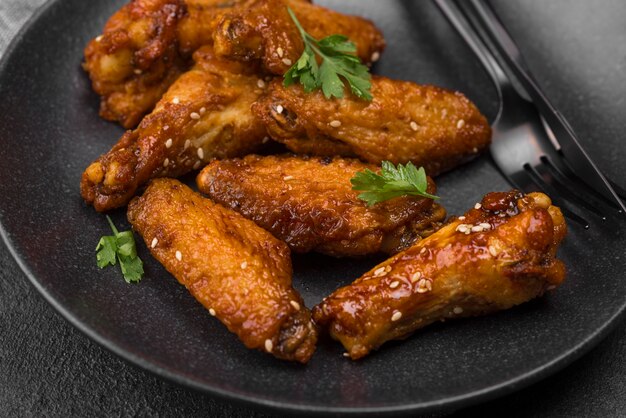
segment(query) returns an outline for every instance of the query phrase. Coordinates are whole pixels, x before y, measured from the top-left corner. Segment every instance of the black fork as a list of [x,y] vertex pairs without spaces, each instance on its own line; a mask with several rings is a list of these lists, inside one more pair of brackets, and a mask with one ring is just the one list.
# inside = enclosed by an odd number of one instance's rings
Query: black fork
[[[566,216],[585,227],[589,226],[588,220],[567,207],[566,201],[602,219],[615,212],[626,213],[626,208],[609,182],[598,169],[580,145],[571,128],[541,91],[528,71],[519,51],[490,8],[478,0],[459,2],[462,6],[458,6],[453,0],[434,0],[440,9],[481,61],[495,84],[499,95],[500,107],[493,125],[493,140],[490,150],[496,165],[513,185],[525,192],[542,191],[549,195],[556,205],[560,206]],[[511,82],[513,76],[518,84],[533,101],[526,100]]]

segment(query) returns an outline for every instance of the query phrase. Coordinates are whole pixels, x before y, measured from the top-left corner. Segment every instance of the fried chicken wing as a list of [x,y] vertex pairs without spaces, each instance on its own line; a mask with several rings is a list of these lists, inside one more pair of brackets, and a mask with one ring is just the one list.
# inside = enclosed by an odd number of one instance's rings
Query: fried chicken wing
[[514,191],[506,193],[493,193],[486,195],[476,207],[414,246],[377,266],[350,285],[339,289],[314,308],[314,320],[343,344],[352,360],[361,358],[387,341],[406,337],[418,329],[439,320],[481,315],[509,308],[539,296],[564,281],[565,271],[563,263],[555,258],[557,249],[566,232],[566,226],[560,210],[554,206],[545,194],[535,193],[524,196]]
[[[212,200],[235,210],[287,243],[294,252],[302,253],[314,251],[338,257],[367,255],[381,251],[394,253],[409,246],[438,227],[445,216],[445,210],[430,199],[405,197],[397,198],[370,207],[363,201],[357,198],[358,192],[352,190],[350,180],[358,172],[366,169],[377,170],[375,166],[351,159],[284,156],[262,156],[250,155],[240,159],[214,161],[201,172],[197,179],[199,190],[209,196]],[[429,178],[428,193],[434,193],[435,185]]]
[[90,41],[85,50],[84,69],[89,73],[94,91],[101,96],[100,115],[105,119],[119,122],[123,127],[130,128],[136,126],[146,112],[151,110],[160,97],[181,73],[185,67],[184,60],[179,56],[176,39],[177,24],[185,13],[184,0],[132,0],[110,18],[105,27],[103,34]]
[[304,49],[300,33],[288,12],[287,7],[291,8],[305,30],[314,37],[319,39],[336,34],[346,35],[357,47],[357,54],[364,63],[370,63],[377,60],[386,45],[382,34],[371,21],[355,16],[350,16],[299,0],[248,0],[240,6],[223,15],[216,27],[214,41],[216,53],[230,58],[248,61],[261,60],[265,69],[272,74],[282,75],[297,61]]
[[291,285],[292,270],[288,246],[242,216],[202,197],[178,181],[171,179],[155,179],[143,195],[129,204],[128,217],[134,229],[141,234],[153,255],[211,314],[215,316],[249,348],[268,352],[278,358],[306,363],[314,352],[317,339],[317,330],[311,319],[311,315],[300,296]]
[[371,92],[374,100],[368,102],[349,95],[341,99],[329,100],[319,91],[307,94],[299,84],[286,87],[278,80],[272,82],[268,93],[254,104],[253,110],[264,122],[272,138],[283,143],[293,152],[320,155],[356,156],[371,163],[379,164],[384,160],[399,163],[412,162],[425,168],[429,175],[436,175],[471,159],[487,148],[490,142],[491,130],[487,120],[463,94],[431,86],[373,76]]
[[100,157],[86,169],[81,182],[81,193],[86,202],[93,205],[99,212],[126,205],[140,186],[155,177],[176,177],[201,167],[213,158],[223,158],[240,156],[255,151],[260,147],[266,132],[263,126],[249,109],[262,92],[264,85],[260,85],[255,69],[247,64],[214,58],[210,47],[203,47],[194,54],[196,63],[193,69],[181,76],[162,98],[153,112],[145,118],[137,129],[127,132],[109,152]]
[[367,61],[379,55],[384,45],[381,33],[369,22],[355,17],[347,16],[308,4],[305,0],[175,0],[132,0],[109,19],[102,34],[91,41],[86,47],[84,67],[91,79],[94,91],[102,97],[100,113],[103,118],[117,122],[129,129],[135,127],[144,115],[149,112],[177,77],[189,68],[189,58],[200,47],[213,44],[217,32],[219,54],[246,61],[259,60],[269,69],[277,74],[283,74],[289,66],[285,64],[287,59],[296,60],[302,52],[303,47],[296,29],[287,13],[287,4],[295,11],[306,29],[321,37],[337,33],[347,34],[357,43],[360,55]]

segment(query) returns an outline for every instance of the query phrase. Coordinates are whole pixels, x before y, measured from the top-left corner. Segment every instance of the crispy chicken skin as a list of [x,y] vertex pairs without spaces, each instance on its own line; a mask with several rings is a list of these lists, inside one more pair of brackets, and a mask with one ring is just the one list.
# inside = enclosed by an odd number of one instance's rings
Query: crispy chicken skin
[[[213,161],[197,176],[197,183],[200,191],[206,194],[214,201],[235,210],[287,243],[293,252],[302,253],[314,251],[337,257],[348,256],[360,256],[381,251],[395,253],[409,246],[439,227],[445,216],[445,210],[430,199],[405,197],[397,198],[370,207],[363,201],[357,198],[359,192],[352,191],[350,180],[357,172],[368,168],[376,172],[377,167],[353,159],[286,156],[265,156],[248,155],[242,159]],[[435,184],[429,179],[428,193],[435,193]]]
[[135,199],[129,204],[128,218],[134,229],[142,236],[153,255],[211,314],[215,316],[249,348],[269,352],[277,358],[306,363],[314,352],[317,339],[317,330],[311,319],[311,315],[300,296],[291,285],[292,270],[289,249],[284,243],[240,215],[204,198],[175,179],[155,179],[141,197]]
[[509,308],[539,296],[564,281],[565,269],[561,261],[555,259],[557,249],[566,232],[566,225],[560,210],[554,206],[545,194],[535,193],[524,196],[515,191],[505,193],[490,193],[483,198],[482,207],[478,206],[412,247],[377,266],[350,285],[339,289],[313,309],[314,320],[343,344],[352,359],[359,359],[389,340],[400,339],[433,322],[446,319],[482,315]]
[[291,59],[294,63],[302,52],[300,36],[287,13],[287,4],[294,10],[307,30],[321,38],[339,32],[349,36],[358,44],[358,53],[366,62],[379,55],[385,45],[382,35],[368,20],[347,16],[310,4],[303,0],[189,0],[132,0],[109,19],[102,34],[91,41],[86,47],[84,67],[91,79],[94,91],[101,96],[100,114],[105,119],[118,122],[127,129],[134,128],[145,114],[149,112],[176,78],[189,67],[189,58],[200,47],[213,44],[217,32],[218,54],[246,61],[257,60],[273,73],[283,74],[289,66],[282,60]]
[[327,100],[321,91],[306,94],[300,85],[284,86],[280,80],[273,81],[267,94],[255,103],[253,110],[264,122],[272,138],[283,143],[293,152],[320,155],[356,156],[363,160],[376,164],[386,160],[396,163],[412,162],[425,168],[428,174],[434,176],[473,158],[490,145],[491,131],[487,120],[463,94],[436,87],[372,76],[372,101],[365,101],[348,94],[343,99]]
[[105,119],[119,122],[123,127],[130,128],[136,126],[146,112],[152,109],[161,96],[180,74],[185,66],[184,62],[179,55],[176,42],[176,30],[178,22],[185,13],[184,1],[180,0],[132,0],[110,18],[104,29],[103,34],[90,41],[84,52],[85,58],[83,67],[89,73],[94,91],[101,96],[100,115]]
[[162,98],[153,112],[145,118],[137,129],[127,132],[110,151],[100,157],[85,170],[81,183],[81,194],[86,202],[93,205],[97,211],[104,211],[123,206],[132,198],[138,187],[155,177],[176,177],[201,167],[213,158],[226,158],[244,155],[259,149],[267,131],[250,110],[250,105],[262,94],[263,88],[259,87],[255,69],[248,64],[218,59],[213,56],[210,47],[203,47],[194,54],[196,64],[193,69],[181,76]]
[[269,72],[278,75],[284,74],[298,59],[303,52],[304,46],[298,29],[288,13],[287,7],[291,8],[305,30],[315,38],[320,39],[335,34],[346,35],[357,47],[357,54],[363,62],[370,63],[377,60],[386,45],[382,34],[371,21],[359,17],[346,15],[299,0],[248,0],[240,6],[225,14],[217,25],[214,37],[215,53],[235,59],[250,61],[261,60],[265,69]]

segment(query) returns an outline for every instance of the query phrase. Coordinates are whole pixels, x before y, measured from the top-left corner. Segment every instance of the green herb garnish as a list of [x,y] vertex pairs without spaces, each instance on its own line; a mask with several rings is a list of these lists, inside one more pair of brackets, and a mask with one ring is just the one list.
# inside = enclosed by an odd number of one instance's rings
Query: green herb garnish
[[410,161],[405,166],[398,164],[397,169],[390,161],[383,161],[380,175],[368,169],[364,171],[359,172],[351,179],[352,189],[365,192],[358,195],[358,198],[367,202],[369,206],[397,197],[404,196],[418,196],[433,199],[439,199],[439,197],[430,194],[426,192],[428,183],[425,171],[421,166],[418,170]]
[[118,260],[122,273],[127,283],[136,282],[140,281],[144,273],[142,260],[137,256],[136,245],[132,231],[127,231],[119,232],[108,215],[106,217],[112,230],[114,235],[101,237],[96,249],[97,253],[97,263],[98,267],[103,268],[109,265],[115,265]]
[[[344,83],[341,78],[347,82],[353,94],[358,97],[365,100],[373,100],[370,92],[371,84],[371,76],[368,69],[354,53],[356,53],[356,45],[343,35],[332,35],[324,38],[319,41],[305,31],[291,9],[287,8],[289,13],[300,33],[304,42],[305,48],[303,53],[295,63],[284,75],[284,86],[288,86],[299,80],[307,93],[320,88],[327,99],[333,97],[342,98],[344,94]],[[316,54],[321,58],[321,65],[318,65]]]

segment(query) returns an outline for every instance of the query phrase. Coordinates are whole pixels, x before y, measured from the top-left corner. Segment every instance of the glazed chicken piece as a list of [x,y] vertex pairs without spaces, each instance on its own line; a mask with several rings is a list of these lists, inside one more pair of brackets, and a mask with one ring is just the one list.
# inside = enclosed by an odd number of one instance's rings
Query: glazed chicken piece
[[180,0],[132,0],[110,18],[105,27],[103,34],[90,41],[85,50],[85,60],[83,66],[91,78],[93,90],[101,96],[100,115],[105,119],[118,122],[126,128],[134,128],[144,115],[153,108],[155,104],[186,67],[185,63],[178,53],[176,38],[177,24],[185,13],[184,1]]
[[299,59],[305,47],[300,34],[286,7],[290,7],[305,30],[318,40],[331,35],[338,34],[344,35],[357,45],[357,54],[365,64],[369,64],[377,60],[385,47],[385,42],[382,34],[371,21],[355,16],[350,16],[299,0],[248,0],[239,7],[233,9],[221,17],[214,34],[214,45],[216,53],[233,59],[248,61],[261,60],[265,70],[273,74],[282,75]]
[[134,229],[139,232],[153,255],[211,314],[215,316],[249,348],[268,352],[280,359],[306,363],[314,352],[317,339],[317,330],[311,319],[311,315],[300,296],[291,285],[292,270],[289,249],[285,244],[237,213],[205,199],[178,181],[171,179],[155,179],[143,195],[129,204],[128,217]]
[[[197,179],[198,189],[216,202],[233,209],[287,243],[293,252],[302,253],[314,251],[337,257],[348,256],[359,256],[379,252],[394,253],[406,248],[438,228],[445,217],[445,210],[430,199],[410,197],[401,197],[382,202],[371,207],[357,197],[359,193],[352,190],[350,180],[357,172],[367,169],[378,170],[375,166],[351,159],[284,156],[262,156],[250,155],[242,159],[214,161],[201,172]],[[429,179],[428,193],[435,193],[435,184]]]
[[302,52],[302,42],[286,10],[287,4],[294,10],[306,29],[320,38],[342,32],[358,44],[360,56],[367,61],[379,56],[384,44],[383,36],[370,22],[310,5],[303,0],[132,0],[109,19],[102,34],[91,41],[86,48],[84,67],[91,79],[94,91],[102,97],[100,113],[103,118],[118,122],[126,128],[134,128],[144,115],[149,112],[176,78],[189,67],[189,58],[200,47],[213,44],[216,31],[218,35],[219,54],[246,61],[259,61],[276,74],[283,74],[289,66],[285,64],[289,58],[294,62]]
[[162,98],[153,112],[145,118],[136,130],[127,132],[109,152],[100,157],[85,170],[81,183],[81,194],[86,202],[93,205],[97,211],[104,211],[123,206],[132,198],[138,188],[153,177],[177,177],[201,167],[213,158],[226,158],[244,155],[260,148],[266,133],[264,127],[250,111],[250,106],[261,94],[265,85],[260,83],[254,67],[243,63],[217,59],[213,56],[210,47],[203,47],[194,54],[196,64],[193,69],[181,76]]
[[280,80],[272,81],[268,93],[254,104],[253,110],[264,122],[272,138],[283,143],[294,152],[325,156],[329,155],[356,156],[375,165],[387,160],[397,164],[411,161],[418,166],[423,166],[429,175],[433,176],[453,168],[473,158],[486,149],[490,143],[491,131],[487,120],[471,102],[459,92],[453,92],[437,87],[373,76],[371,92],[373,96],[373,101],[365,101],[348,94],[343,99],[327,100],[321,91],[306,94],[300,85],[284,86]]
[[565,275],[565,269],[561,261],[555,259],[557,249],[566,232],[566,225],[561,212],[545,194],[535,193],[524,196],[516,191],[505,193],[490,193],[473,209],[414,246],[382,263],[351,284],[336,291],[313,309],[315,321],[343,344],[352,359],[359,359],[389,340],[405,338],[418,329],[440,320],[481,315],[509,308],[539,296],[561,284]]

